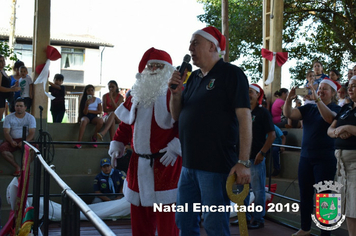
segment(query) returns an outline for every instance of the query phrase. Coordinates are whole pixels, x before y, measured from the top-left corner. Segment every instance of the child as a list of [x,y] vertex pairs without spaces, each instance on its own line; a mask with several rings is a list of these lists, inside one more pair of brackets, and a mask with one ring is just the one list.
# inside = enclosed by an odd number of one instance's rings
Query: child
[[[18,60],[19,61],[16,61],[13,67],[13,75],[10,76],[11,80],[10,87],[14,86],[19,86],[19,81],[21,77],[20,72],[20,68],[21,66],[25,66],[23,62]],[[15,112],[15,108],[14,103],[16,100],[16,99],[20,97],[21,90],[17,92],[14,92],[14,96],[7,98],[9,110],[11,113],[14,112]]]
[[21,66],[19,70],[20,70],[20,73],[21,77],[19,80],[19,85],[21,89],[20,94],[21,98],[23,98],[25,102],[27,109],[26,111],[29,112],[32,104],[33,94],[33,83],[31,78],[28,74],[28,70],[27,67],[23,66]]
[[[79,113],[80,128],[79,130],[78,141],[81,142],[83,137],[86,126],[90,123],[95,125],[96,126],[95,131],[91,139],[92,143],[97,141],[97,133],[99,132],[103,125],[103,120],[101,117],[97,116],[102,113],[103,109],[102,108],[101,99],[94,96],[95,89],[93,85],[87,85],[84,89],[83,95],[80,102]],[[78,144],[73,147],[79,149],[80,149],[82,145]],[[96,144],[92,145],[96,148],[97,146]]]
[[294,102],[295,100],[295,108],[301,107],[302,106],[302,102],[299,98],[295,98]]
[[347,87],[345,86],[343,86],[337,91],[338,105],[342,107],[344,105],[350,103],[350,99],[348,97]]
[[64,80],[64,76],[61,74],[55,74],[53,82],[49,82],[50,86],[48,91],[52,93],[50,94],[56,98],[52,100],[51,101],[51,106],[50,110],[52,115],[53,121],[53,123],[61,123],[63,119],[65,112],[65,87],[62,85]]
[[[308,71],[306,75],[306,79],[307,79],[306,83],[304,87],[307,88],[309,84],[312,84],[316,92],[318,89],[318,87],[320,82],[317,82],[315,79],[315,75],[314,71]],[[310,99],[310,96],[312,93],[310,89],[308,91],[308,95],[304,96],[304,104],[315,104],[315,101]]]
[[[270,175],[275,176],[279,175],[281,169],[280,164],[280,153],[281,153],[285,150],[284,147],[274,146],[272,146],[272,153],[274,172]],[[285,145],[286,141],[285,132],[286,134],[289,132],[285,131],[283,132],[277,127],[279,126],[274,125],[276,136],[276,137],[273,143],[276,144]]]

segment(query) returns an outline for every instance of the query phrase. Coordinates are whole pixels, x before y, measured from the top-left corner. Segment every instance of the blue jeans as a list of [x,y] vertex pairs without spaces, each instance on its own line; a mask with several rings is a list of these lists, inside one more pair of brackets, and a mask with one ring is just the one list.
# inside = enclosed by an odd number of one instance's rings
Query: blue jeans
[[[256,165],[254,164],[254,160],[251,160],[251,178],[250,187],[255,196],[254,202],[253,202],[256,209],[256,206],[262,206],[263,209],[260,213],[255,210],[251,212],[246,212],[246,218],[247,222],[251,221],[252,216],[253,220],[259,222],[264,223],[265,207],[265,206],[266,197],[265,192],[266,172],[265,157],[264,159],[260,164]],[[248,194],[244,201],[244,205],[247,206],[249,205],[250,194]],[[240,191],[243,189],[243,185],[239,185],[238,188]]]
[[[200,235],[200,212],[193,212],[193,204],[201,203],[202,206],[209,206],[230,205],[230,201],[226,192],[226,181],[229,174],[210,172],[182,167],[181,175],[179,180],[178,187],[177,206],[186,204],[187,202],[189,211],[185,212],[176,212],[176,223],[181,232],[180,236],[189,236]],[[203,225],[206,231],[209,236],[225,235],[230,236],[229,225],[229,218],[230,212],[203,212],[204,221]]]

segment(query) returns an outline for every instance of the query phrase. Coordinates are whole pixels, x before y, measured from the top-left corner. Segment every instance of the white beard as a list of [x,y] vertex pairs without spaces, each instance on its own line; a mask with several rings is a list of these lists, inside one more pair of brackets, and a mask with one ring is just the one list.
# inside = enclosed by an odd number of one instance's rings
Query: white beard
[[158,97],[166,94],[168,87],[168,82],[174,70],[174,66],[165,65],[162,70],[158,69],[152,75],[152,72],[146,68],[144,70],[141,74],[137,74],[137,79],[133,87],[131,92],[132,98],[132,102],[140,107],[140,106],[147,107],[151,106],[157,99]]

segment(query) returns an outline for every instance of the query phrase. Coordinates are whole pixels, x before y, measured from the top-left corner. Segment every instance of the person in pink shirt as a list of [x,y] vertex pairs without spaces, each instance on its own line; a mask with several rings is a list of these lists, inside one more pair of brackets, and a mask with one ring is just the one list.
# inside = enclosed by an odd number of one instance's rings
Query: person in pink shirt
[[279,127],[280,128],[286,128],[291,127],[289,123],[287,118],[285,118],[282,112],[284,103],[285,103],[286,97],[287,97],[289,93],[288,89],[284,88],[281,88],[274,93],[274,96],[277,97],[277,98],[273,104],[272,105],[271,111],[272,115],[273,123]]

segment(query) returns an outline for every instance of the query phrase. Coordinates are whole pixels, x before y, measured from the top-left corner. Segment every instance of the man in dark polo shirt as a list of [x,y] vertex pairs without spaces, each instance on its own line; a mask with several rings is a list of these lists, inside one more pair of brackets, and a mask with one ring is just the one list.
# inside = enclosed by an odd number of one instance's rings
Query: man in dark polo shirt
[[[225,37],[214,27],[207,27],[194,33],[191,40],[189,50],[192,56],[193,64],[200,68],[192,73],[183,92],[182,87],[183,79],[177,70],[168,83],[172,94],[170,102],[170,108],[173,119],[179,121],[179,136],[182,147],[183,166],[178,186],[177,206],[187,204],[190,210],[176,213],[176,222],[182,236],[189,235],[199,235],[200,211],[192,208],[197,204],[204,206],[223,206],[231,204],[226,193],[226,181],[229,174],[237,174],[237,183],[241,184],[250,183],[249,155],[251,142],[251,119],[247,78],[241,69],[222,60],[219,54],[223,54],[225,49]],[[208,235],[230,235],[229,228],[229,212],[203,212],[204,222],[204,227]],[[238,139],[240,140],[239,163],[235,149]],[[179,85],[174,89],[170,86]]]
[[[251,183],[250,185],[255,197],[254,202],[254,206],[260,206],[264,209],[261,211],[246,212],[246,217],[249,229],[258,229],[264,227],[265,203],[266,198],[265,197],[266,170],[265,159],[266,153],[271,147],[276,136],[274,126],[270,112],[265,108],[261,106],[264,93],[263,89],[258,84],[251,84],[249,87],[249,93],[251,109],[252,127],[252,144],[250,156],[251,166]],[[247,196],[244,202],[247,207],[249,203],[249,196]],[[253,220],[251,223],[250,221],[253,216]],[[241,190],[243,186],[239,186]]]

